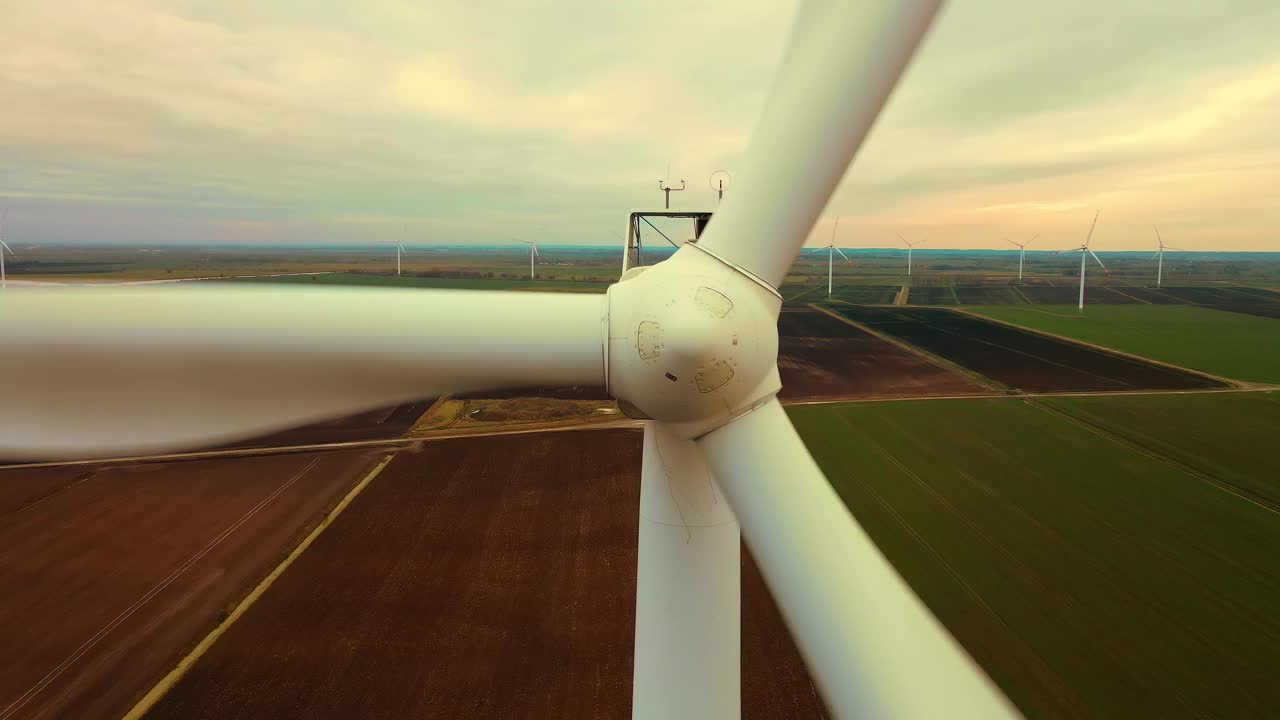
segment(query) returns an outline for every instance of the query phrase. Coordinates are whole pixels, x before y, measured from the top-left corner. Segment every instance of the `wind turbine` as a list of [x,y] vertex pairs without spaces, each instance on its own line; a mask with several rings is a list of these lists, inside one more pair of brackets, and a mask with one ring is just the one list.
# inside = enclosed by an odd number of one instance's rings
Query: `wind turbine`
[[396,272],[397,276],[401,276],[401,257],[405,250],[401,241],[399,240],[395,240],[393,241],[385,241],[395,245],[396,251]]
[[1083,244],[1078,247],[1060,251],[1056,254],[1075,252],[1081,252],[1080,283],[1078,307],[1079,311],[1083,312],[1084,302],[1086,264],[1087,256],[1092,256],[1103,269],[1105,271],[1107,270],[1105,266],[1095,253],[1089,248],[1089,244],[1098,216],[1098,211],[1096,211],[1094,220],[1091,224],[1089,231]]
[[1020,248],[1018,281],[1021,283],[1023,276],[1023,269],[1025,253],[1025,248],[1038,237],[1038,233],[1030,239],[1023,243],[1018,243],[1018,242],[1006,239],[1006,241]]
[[[4,240],[2,234],[0,234],[0,289],[5,289],[7,286],[7,276],[6,276],[4,255],[5,251],[16,258],[16,254]],[[0,209],[0,233],[3,233],[3,223],[5,211]]]
[[528,244],[530,251],[530,279],[531,281],[535,279],[534,265],[535,257],[540,257],[535,241],[529,241],[516,238],[517,241]]
[[326,287],[264,287],[230,284],[206,287],[74,288],[55,293],[17,293],[0,305],[0,377],[24,379],[7,385],[0,409],[0,457],[10,460],[92,458],[205,446],[424,397],[509,387],[603,384],[631,416],[645,419],[639,526],[632,713],[636,718],[733,717],[740,715],[740,545],[744,536],[831,712],[835,717],[1004,718],[1018,713],[938,622],[870,540],[809,454],[778,401],[777,322],[783,299],[777,290],[940,6],[939,0],[870,0],[804,4],[734,187],[698,243],[685,243],[669,260],[631,272],[602,295]]
[[831,242],[825,247],[828,251],[828,297],[830,298],[832,294],[833,260],[833,253],[838,252],[846,262],[853,266],[852,261],[845,255],[841,249],[835,246],[836,235],[840,218],[837,218],[833,227]]
[[1153,229],[1157,235],[1158,245],[1158,251],[1151,257],[1158,258],[1157,288],[1160,288],[1162,281],[1162,277],[1163,255],[1166,250],[1183,251],[1182,249],[1165,246],[1159,233],[1157,228],[1153,225]]
[[[908,275],[912,275],[912,250],[914,246],[911,242],[908,241],[899,234],[896,234],[899,239],[907,246],[908,254]],[[915,245],[923,244],[927,240],[919,240]]]

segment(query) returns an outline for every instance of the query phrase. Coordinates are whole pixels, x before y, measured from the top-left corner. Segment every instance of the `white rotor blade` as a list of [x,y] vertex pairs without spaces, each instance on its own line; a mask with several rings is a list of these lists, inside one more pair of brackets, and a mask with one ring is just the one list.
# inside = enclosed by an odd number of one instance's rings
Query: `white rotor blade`
[[16,253],[12,249],[6,242],[0,239],[0,246],[2,246],[4,250],[8,250],[9,254],[16,257]]
[[779,286],[825,205],[873,123],[937,11],[941,0],[902,0],[855,2],[832,1],[808,3],[800,9],[787,51],[756,129],[734,192],[727,197],[698,245],[775,287]]
[[679,718],[737,718],[740,714],[740,532],[735,518],[706,465],[701,448],[654,421],[645,424],[639,524],[632,717],[636,720]]
[[1160,235],[1157,227],[1153,225],[1153,230],[1154,230],[1158,240],[1158,247],[1164,248],[1162,238]]
[[1091,241],[1091,237],[1095,227],[1100,211],[1095,211],[1095,217],[1092,222],[1085,241],[1084,240],[1083,246],[1087,247],[1088,243]]
[[843,258],[851,265],[853,264],[851,260],[843,252],[839,247],[834,247],[835,251],[840,254],[842,258]]
[[1015,718],[1018,714],[910,589],[847,510],[809,454],[776,398],[699,440],[707,462],[739,520],[744,535],[833,715],[844,718]]
[[1106,267],[1094,252],[1090,248],[1085,248],[1088,252],[1105,271]]
[[532,385],[603,385],[602,296],[561,294],[335,288],[169,287],[10,291],[0,304],[0,460],[83,458],[206,446],[306,423],[446,393]]

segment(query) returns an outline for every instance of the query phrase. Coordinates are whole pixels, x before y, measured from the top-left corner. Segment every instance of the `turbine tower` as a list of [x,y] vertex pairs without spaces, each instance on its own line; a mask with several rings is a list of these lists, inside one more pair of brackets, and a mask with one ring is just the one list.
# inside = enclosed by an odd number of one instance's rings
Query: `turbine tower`
[[825,247],[828,251],[828,298],[832,297],[833,259],[833,254],[837,251],[848,264],[853,265],[852,261],[845,255],[841,249],[835,246],[836,234],[840,218],[837,218],[833,227],[831,241]]
[[0,408],[0,458],[15,460],[87,459],[203,447],[427,397],[503,388],[577,385],[604,386],[630,415],[644,420],[637,563],[632,715],[637,718],[734,718],[740,715],[740,549],[745,538],[828,709],[835,718],[1012,718],[1018,713],[918,598],[846,507],[807,450],[779,401],[778,322],[783,300],[778,289],[937,12],[939,0],[828,0],[804,4],[745,154],[742,173],[699,242],[684,244],[666,261],[623,276],[605,295],[215,284],[208,287],[86,288],[13,294],[0,305],[0,372],[22,381],[7,384]]
[[921,240],[914,244],[908,241],[899,234],[896,236],[907,246],[908,256],[908,276],[912,275],[912,250],[915,245],[923,244],[926,240]]
[[1086,261],[1088,256],[1092,256],[1103,269],[1107,271],[1106,267],[1098,257],[1089,247],[1089,243],[1096,224],[1098,216],[1098,211],[1096,211],[1095,216],[1085,240],[1082,245],[1078,247],[1060,251],[1056,254],[1075,252],[1081,252],[1080,281],[1078,307],[1078,311],[1083,312],[1084,302],[1086,267]]
[[401,241],[399,240],[395,240],[393,241],[385,241],[386,243],[395,245],[396,251],[396,275],[401,276],[401,261],[402,253],[406,252]]
[[530,262],[530,279],[532,282],[535,278],[535,257],[540,257],[535,242],[516,238],[517,241],[529,245],[530,254],[529,258]]
[[1023,269],[1025,253],[1025,248],[1038,237],[1038,234],[1023,243],[1005,239],[1006,241],[1020,248],[1019,261],[1018,280],[1020,284],[1023,277]]
[[1152,257],[1158,259],[1157,288],[1161,287],[1162,281],[1162,277],[1163,255],[1166,250],[1179,251],[1184,251],[1180,249],[1164,245],[1161,237],[1157,228],[1153,225],[1158,242],[1158,248],[1156,252]]
[[7,288],[7,279],[5,267],[5,251],[16,258],[16,254],[7,243],[3,240],[3,223],[5,211],[0,210],[0,290]]

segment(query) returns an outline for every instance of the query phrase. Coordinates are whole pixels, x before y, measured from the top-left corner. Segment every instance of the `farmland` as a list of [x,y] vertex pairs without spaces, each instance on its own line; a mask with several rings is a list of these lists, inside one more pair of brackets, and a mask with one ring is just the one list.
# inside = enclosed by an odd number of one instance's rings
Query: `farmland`
[[[1047,304],[1069,304],[1078,302],[1079,290],[1078,286],[1059,286],[1055,287],[1039,286],[1018,287],[1019,294],[1032,303],[1040,305]],[[1086,304],[1128,304],[1142,302],[1134,297],[1106,286],[1091,285],[1086,287],[1085,300]]]
[[[640,451],[639,432],[599,430],[438,441],[399,456],[150,712],[148,718],[303,717],[628,717],[630,709]],[[743,561],[743,636],[744,706],[760,716],[820,717],[821,709],[797,653],[752,563]]]
[[[848,303],[859,304],[891,304],[900,289],[900,285],[858,285],[848,284],[833,287],[832,297],[837,300]],[[813,301],[826,301],[825,287],[821,287]]]
[[914,305],[954,305],[959,303],[955,288],[951,286],[912,286],[909,292],[908,303]]
[[1072,307],[1037,308],[1002,306],[975,308],[972,312],[1007,322],[1093,343],[1234,379],[1258,382],[1280,383],[1280,320],[1183,305],[1146,305],[1142,306],[1089,306],[1082,316]]
[[797,310],[787,309],[779,317],[779,369],[784,387],[779,396],[784,400],[967,394],[990,392],[987,388],[971,378],[943,367],[915,353],[817,310]]
[[[1104,397],[1025,401],[1008,398],[791,407],[789,412],[829,479],[886,554],[939,617],[1029,717],[1264,717],[1280,705],[1280,692],[1272,678],[1280,629],[1272,610],[1280,604],[1280,570],[1273,559],[1280,532],[1275,511],[1233,492],[1221,483],[1264,483],[1275,467],[1267,450],[1248,447],[1277,432],[1276,396],[1245,393],[1160,398]],[[1235,436],[1226,427],[1198,441],[1197,412],[1263,429]],[[1119,439],[1100,432],[1086,418],[1110,418],[1127,428],[1146,422],[1146,435]]]
[[1280,429],[1280,393],[1241,393],[1226,397],[1218,395],[1150,395],[1115,397],[1063,397],[1044,399],[1046,405],[1119,440],[1153,450],[1169,460],[1255,502],[1280,510],[1280,477],[1275,472],[1275,438]]
[[980,318],[943,309],[835,306],[839,313],[876,331],[892,336],[1012,388],[1032,392],[1210,388],[1222,385],[1209,378],[1033,333]]
[[0,676],[0,718],[53,717],[120,717],[233,604],[371,467],[376,455],[351,452],[160,463],[128,466],[70,466],[36,469],[0,468]]
[[1224,287],[1210,288],[1188,287],[1186,288],[1166,288],[1161,291],[1179,301],[1227,311],[1280,319],[1280,295],[1260,288],[1238,287]]

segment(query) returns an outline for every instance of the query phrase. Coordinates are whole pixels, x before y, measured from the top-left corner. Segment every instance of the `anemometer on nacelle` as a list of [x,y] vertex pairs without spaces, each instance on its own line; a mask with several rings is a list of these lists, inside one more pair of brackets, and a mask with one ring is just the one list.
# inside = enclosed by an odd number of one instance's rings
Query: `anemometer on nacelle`
[[[623,274],[633,268],[655,264],[668,257],[685,242],[697,242],[705,230],[712,216],[712,211],[637,210],[630,213],[625,238],[623,262]],[[677,220],[692,220],[692,237],[685,236],[687,232]],[[646,242],[658,246],[647,251],[644,246]],[[651,219],[660,219],[656,225]]]

